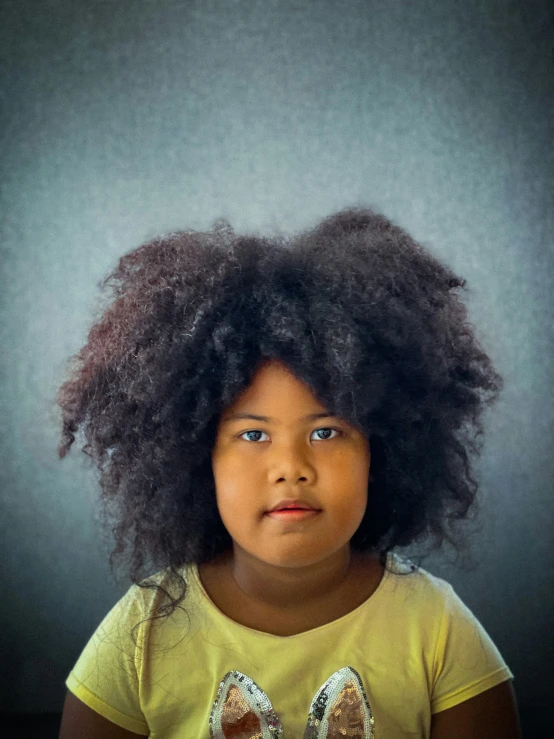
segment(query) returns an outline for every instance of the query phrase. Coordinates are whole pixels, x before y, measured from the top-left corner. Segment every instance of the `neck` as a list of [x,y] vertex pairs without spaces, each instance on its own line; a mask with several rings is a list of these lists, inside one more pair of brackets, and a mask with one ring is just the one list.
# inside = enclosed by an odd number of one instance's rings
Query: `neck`
[[334,553],[324,560],[312,564],[296,567],[276,565],[259,560],[235,545],[231,558],[230,567],[235,583],[245,596],[258,606],[279,610],[300,611],[324,602],[335,596],[340,596],[341,591],[349,581],[356,558],[352,556],[349,545]]

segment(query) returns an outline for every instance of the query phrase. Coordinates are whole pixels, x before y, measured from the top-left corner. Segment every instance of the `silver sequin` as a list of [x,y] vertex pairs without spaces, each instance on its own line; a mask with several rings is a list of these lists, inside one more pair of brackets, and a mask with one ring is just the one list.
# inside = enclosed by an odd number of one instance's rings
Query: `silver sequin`
[[[304,739],[340,739],[345,736],[354,739],[374,739],[374,718],[359,674],[351,667],[344,667],[332,674],[316,693],[310,707]],[[209,718],[210,736],[214,739],[284,739],[283,729],[267,695],[252,679],[238,671],[229,671],[222,680]]]

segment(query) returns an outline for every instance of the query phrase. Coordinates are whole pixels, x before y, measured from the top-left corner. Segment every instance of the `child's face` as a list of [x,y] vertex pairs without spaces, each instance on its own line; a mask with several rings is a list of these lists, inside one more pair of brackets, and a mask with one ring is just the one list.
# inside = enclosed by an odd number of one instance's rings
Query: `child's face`
[[[336,416],[311,420],[303,419],[308,414],[323,413],[327,410],[304,384],[279,362],[272,359],[259,369],[252,382],[235,403],[224,411],[219,422],[212,458],[218,508],[223,522],[234,543],[254,557],[272,565],[296,567],[320,562],[346,546],[359,526],[366,508],[370,460],[369,442],[361,431]],[[303,519],[277,519],[266,514],[284,498],[303,499],[321,512]],[[263,421],[252,419],[227,420],[232,414],[263,415],[273,420]]]

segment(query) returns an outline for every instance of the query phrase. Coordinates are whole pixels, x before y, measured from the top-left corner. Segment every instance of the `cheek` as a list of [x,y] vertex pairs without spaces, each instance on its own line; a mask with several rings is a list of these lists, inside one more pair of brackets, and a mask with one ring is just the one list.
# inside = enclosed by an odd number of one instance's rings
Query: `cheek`
[[240,510],[239,506],[255,499],[256,486],[252,484],[252,472],[244,464],[228,458],[220,457],[212,460],[212,470],[215,484],[216,498],[219,508],[228,510],[231,514]]
[[326,466],[326,472],[329,477],[335,479],[338,483],[342,482],[343,487],[347,487],[353,490],[367,490],[370,468],[370,459],[367,453],[359,452],[355,454],[338,455],[329,461],[325,460]]
[[366,509],[368,497],[369,470],[362,460],[352,460],[350,464],[341,469],[335,469],[335,476],[336,484],[335,491],[337,494],[333,496],[335,505],[336,505],[340,516],[345,519],[361,519]]
[[263,459],[252,452],[249,454],[243,450],[239,450],[232,445],[221,450],[217,450],[212,453],[211,463],[214,479],[223,486],[229,481],[246,481],[254,479],[262,473],[263,469]]

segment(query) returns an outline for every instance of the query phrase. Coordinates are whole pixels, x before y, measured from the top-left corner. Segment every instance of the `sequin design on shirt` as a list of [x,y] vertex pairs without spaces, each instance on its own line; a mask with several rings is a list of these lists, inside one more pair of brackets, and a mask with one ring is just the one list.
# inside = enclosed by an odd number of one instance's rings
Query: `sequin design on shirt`
[[[361,678],[354,668],[348,666],[335,671],[315,694],[310,707],[303,739],[342,739],[346,737],[353,739],[374,739],[374,719]],[[222,680],[209,719],[211,739],[293,739],[284,735],[282,725],[266,693],[249,677],[238,671],[229,671]]]

